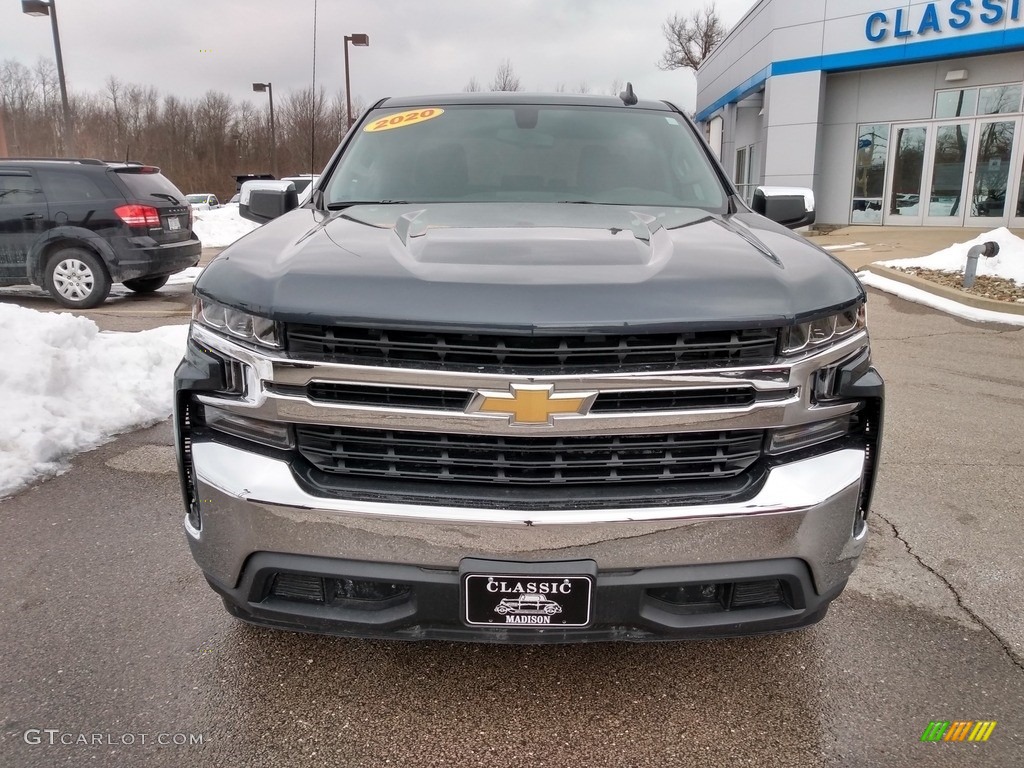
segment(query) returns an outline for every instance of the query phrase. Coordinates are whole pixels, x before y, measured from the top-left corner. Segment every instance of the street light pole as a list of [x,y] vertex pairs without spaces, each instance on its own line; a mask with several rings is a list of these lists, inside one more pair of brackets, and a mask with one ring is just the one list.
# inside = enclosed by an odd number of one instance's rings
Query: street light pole
[[276,133],[272,89],[272,83],[253,83],[253,92],[267,92],[269,97],[270,120],[271,134],[271,163],[272,167],[271,171],[274,176],[278,177],[278,172],[276,154]]
[[55,0],[22,0],[22,13],[33,16],[50,16],[59,83],[62,101],[65,141],[65,153],[71,157],[76,154],[72,120],[67,92],[55,2]]
[[362,47],[369,46],[369,38],[367,34],[355,34],[344,37],[344,59],[346,91],[347,121],[346,129],[350,128],[353,122],[352,113],[352,106],[350,82],[350,71],[348,49],[349,42],[353,45]]

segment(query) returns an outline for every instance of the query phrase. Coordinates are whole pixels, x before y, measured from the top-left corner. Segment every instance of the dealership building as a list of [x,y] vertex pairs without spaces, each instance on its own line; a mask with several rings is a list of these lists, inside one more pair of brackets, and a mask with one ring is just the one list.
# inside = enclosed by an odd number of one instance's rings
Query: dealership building
[[818,223],[996,227],[1024,227],[1024,0],[944,0],[883,5],[877,0],[760,0],[706,59],[697,73],[697,117],[714,149],[748,200],[755,185],[803,186],[815,190]]

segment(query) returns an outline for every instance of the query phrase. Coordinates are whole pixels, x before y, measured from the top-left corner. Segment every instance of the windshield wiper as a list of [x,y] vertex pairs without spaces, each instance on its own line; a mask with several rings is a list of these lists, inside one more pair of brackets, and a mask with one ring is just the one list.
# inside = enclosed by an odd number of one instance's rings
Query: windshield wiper
[[175,204],[180,204],[180,202],[177,198],[172,195],[165,193],[159,193],[151,192],[150,195],[151,196],[167,200]]
[[362,201],[345,201],[330,203],[326,206],[327,210],[335,211],[345,209],[349,207],[364,205],[406,204],[409,201],[401,200],[390,200]]

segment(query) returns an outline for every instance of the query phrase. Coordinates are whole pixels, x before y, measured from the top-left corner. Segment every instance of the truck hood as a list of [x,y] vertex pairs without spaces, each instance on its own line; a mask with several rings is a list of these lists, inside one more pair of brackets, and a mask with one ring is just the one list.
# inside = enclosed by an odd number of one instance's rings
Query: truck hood
[[196,283],[196,293],[234,307],[284,321],[395,327],[557,329],[608,331],[630,327],[701,327],[774,326],[847,306],[864,297],[857,278],[837,260],[799,236],[751,212],[721,217],[701,210],[566,204],[442,204],[354,206],[331,214],[303,207],[275,220],[233,244],[208,266]]

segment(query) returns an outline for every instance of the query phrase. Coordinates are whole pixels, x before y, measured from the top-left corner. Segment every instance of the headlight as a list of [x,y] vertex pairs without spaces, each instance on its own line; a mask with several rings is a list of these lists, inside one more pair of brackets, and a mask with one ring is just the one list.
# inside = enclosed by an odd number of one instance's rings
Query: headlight
[[217,302],[201,297],[196,297],[192,312],[193,321],[238,340],[276,348],[280,348],[281,344],[276,323],[272,320],[227,307]]
[[782,354],[792,354],[829,345],[863,330],[866,326],[866,305],[862,303],[840,313],[783,329],[782,338]]

